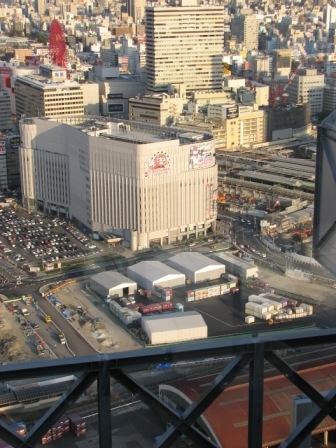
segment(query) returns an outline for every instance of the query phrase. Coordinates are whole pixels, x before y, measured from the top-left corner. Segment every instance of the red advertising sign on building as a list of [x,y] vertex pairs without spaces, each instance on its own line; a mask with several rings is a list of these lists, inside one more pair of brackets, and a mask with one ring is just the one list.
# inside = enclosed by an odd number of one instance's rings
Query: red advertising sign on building
[[160,152],[156,154],[145,164],[145,175],[147,176],[149,171],[154,174],[163,173],[167,172],[169,170],[170,166],[170,162],[169,155],[166,153]]

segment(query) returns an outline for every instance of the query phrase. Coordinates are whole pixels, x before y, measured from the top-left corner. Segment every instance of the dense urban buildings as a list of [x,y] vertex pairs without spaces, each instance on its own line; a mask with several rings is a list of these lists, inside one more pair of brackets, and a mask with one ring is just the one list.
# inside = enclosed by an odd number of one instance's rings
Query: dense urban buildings
[[161,245],[206,234],[210,229],[214,229],[216,220],[217,167],[215,161],[213,140],[210,133],[188,132],[182,129],[171,129],[131,122],[121,122],[96,118],[73,119],[66,124],[51,120],[33,119],[24,119],[21,123],[22,144],[21,151],[21,184],[24,206],[30,209],[38,209],[64,215],[76,220],[91,232],[111,232],[122,237],[132,250],[143,249],[155,242]]
[[168,5],[148,7],[146,11],[146,54],[147,88],[152,91],[166,91],[169,84],[185,84],[187,92],[210,89],[220,90],[222,85],[223,62],[222,64],[224,25],[224,6],[201,5],[195,0],[181,0],[180,4],[173,6]]
[[[328,433],[336,430],[334,419],[321,415],[332,407],[334,398],[312,418],[296,421],[309,400],[297,393],[315,397],[305,381],[331,391],[322,404],[332,396],[336,376],[334,339],[336,312],[335,254],[336,66],[336,0],[279,1],[220,0],[0,0],[0,368],[2,376],[0,411],[11,432],[0,423],[0,448],[19,448],[36,442],[40,447],[62,438],[65,445],[112,446],[109,421],[112,413],[113,444],[139,446],[168,445],[182,435],[180,421],[176,431],[157,414],[149,414],[137,397],[138,379],[146,378],[146,387],[175,412],[196,416],[187,436],[203,445],[237,448],[298,444],[305,421],[311,430],[317,414],[322,419],[304,446],[328,445]],[[84,398],[76,402],[76,415],[69,414],[59,421],[49,407],[76,399],[85,386],[98,378],[98,424],[95,383]],[[40,374],[29,370],[29,359],[36,359],[46,378],[22,380],[22,376]],[[205,410],[194,404],[201,396],[209,404],[222,385],[226,390]],[[36,408],[49,413],[32,426]],[[12,368],[6,363],[19,360],[26,365]],[[302,378],[288,374],[287,362]],[[266,358],[278,371],[275,376],[265,363]],[[109,375],[126,386],[121,392]],[[324,347],[301,346],[318,343],[320,336]],[[68,373],[62,379],[55,370]],[[290,442],[283,441],[292,430]],[[46,434],[32,435],[35,429]],[[282,345],[292,350],[276,350]],[[250,384],[245,383],[248,369]]]

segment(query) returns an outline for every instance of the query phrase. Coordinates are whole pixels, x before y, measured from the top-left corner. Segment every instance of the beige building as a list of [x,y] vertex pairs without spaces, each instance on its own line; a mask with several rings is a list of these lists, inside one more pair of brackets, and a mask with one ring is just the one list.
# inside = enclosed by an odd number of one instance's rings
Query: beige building
[[129,119],[132,120],[156,124],[161,126],[173,123],[175,119],[181,115],[183,108],[183,106],[186,101],[185,99],[165,94],[155,94],[153,95],[147,95],[143,97],[131,98],[129,101]]
[[36,12],[41,16],[45,15],[46,11],[46,0],[35,0],[35,4]]
[[135,23],[140,22],[141,22],[145,15],[146,0],[127,0],[127,9],[128,13],[133,19]]
[[180,122],[180,126],[186,126],[195,131],[200,130],[209,131],[213,134],[215,149],[217,151],[234,151],[241,147],[249,148],[252,144],[263,143],[267,141],[267,116],[264,110],[258,110],[257,106],[244,106],[230,103],[228,104],[214,104],[208,105],[208,116],[206,121],[202,120],[198,121],[196,120]]
[[37,116],[44,117],[59,118],[66,117],[70,115],[77,115],[79,116],[84,114],[84,108],[83,91],[79,83],[66,80],[66,72],[63,68],[51,66],[40,66],[40,75],[17,76],[15,83],[15,92],[16,112],[18,117],[24,115],[30,117]]
[[269,94],[270,94],[269,90],[270,90],[269,86],[264,84],[253,82],[251,82],[251,88],[254,90],[255,94],[255,104],[258,106],[268,106],[269,104]]
[[316,69],[301,69],[295,76],[291,83],[288,85],[287,92],[289,96],[289,102],[296,104],[301,104],[310,103],[311,111],[312,116],[322,112],[323,108],[324,78],[324,74],[319,74]]
[[[187,1],[181,0],[181,6],[158,6],[146,8],[146,51],[147,73],[147,88],[151,91],[165,91],[168,84],[185,84],[187,91],[214,89],[222,89],[223,64],[222,60],[224,40],[224,6],[198,5],[196,0]],[[184,6],[185,2],[189,6]]]
[[[240,106],[234,103],[228,104],[212,104],[208,106],[208,117],[213,120],[222,121],[222,126],[225,131],[224,137],[225,143],[222,149],[233,150],[241,146],[248,147],[252,144],[265,142],[267,134],[266,115],[265,110],[260,110],[255,106]],[[214,138],[219,132],[213,132]]]
[[251,50],[258,49],[258,41],[259,23],[257,18],[255,14],[249,13],[241,14],[235,16],[231,24],[231,34],[237,38],[237,42],[243,44],[247,50]]
[[239,127],[238,136],[239,134],[239,145],[246,147],[258,143],[262,143],[266,141],[267,131],[266,116],[266,112],[263,110],[249,110],[251,111],[240,112],[238,121]]
[[135,122],[124,122],[103,117],[70,117],[68,122],[35,118],[20,121],[22,145],[20,152],[22,198],[25,207],[63,214],[80,222],[92,232],[111,233],[120,237],[134,250],[146,248],[154,243],[164,244],[198,235],[206,235],[209,229],[215,226],[216,216],[217,166],[215,162],[213,137],[209,132],[187,132],[183,129],[163,127]]
[[273,67],[274,77],[275,79],[283,77],[289,77],[291,70],[292,50],[290,49],[276,49],[275,51],[274,49],[273,63]]

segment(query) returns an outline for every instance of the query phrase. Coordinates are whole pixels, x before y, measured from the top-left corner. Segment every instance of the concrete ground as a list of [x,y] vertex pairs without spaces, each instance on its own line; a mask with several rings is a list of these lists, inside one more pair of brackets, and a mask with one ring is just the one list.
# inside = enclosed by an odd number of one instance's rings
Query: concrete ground
[[[84,283],[69,286],[59,291],[55,294],[57,298],[71,309],[75,310],[79,305],[86,312],[88,317],[92,318],[96,318],[100,319],[101,329],[94,330],[89,319],[86,323],[77,316],[72,324],[76,330],[82,334],[85,338],[97,351],[106,352],[123,351],[137,349],[141,346],[132,336],[117,323],[102,300],[90,291],[84,288]],[[99,341],[97,337],[102,336],[102,332],[106,336]]]
[[311,283],[300,280],[287,277],[278,274],[266,268],[259,266],[260,278],[271,285],[271,286],[279,289],[311,298],[319,302],[324,305],[335,307],[336,295],[336,289],[325,286],[324,285]]
[[[25,336],[23,330],[20,325],[14,314],[7,310],[7,309],[2,302],[0,305],[0,314],[3,320],[3,328],[0,329],[0,362],[31,360],[38,359],[39,357],[33,349],[28,340]],[[5,341],[13,337],[16,338],[10,343],[6,344]]]

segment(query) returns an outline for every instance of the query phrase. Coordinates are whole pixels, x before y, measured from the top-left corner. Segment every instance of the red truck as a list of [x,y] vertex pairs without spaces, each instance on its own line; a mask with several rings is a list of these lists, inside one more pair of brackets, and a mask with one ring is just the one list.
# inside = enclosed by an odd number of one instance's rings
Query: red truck
[[139,308],[139,312],[144,315],[147,314],[160,312],[169,311],[173,309],[173,304],[170,302],[163,302],[161,303],[155,303],[147,305],[143,305]]

